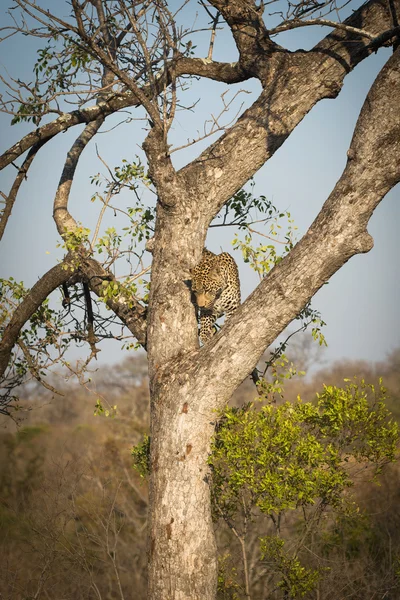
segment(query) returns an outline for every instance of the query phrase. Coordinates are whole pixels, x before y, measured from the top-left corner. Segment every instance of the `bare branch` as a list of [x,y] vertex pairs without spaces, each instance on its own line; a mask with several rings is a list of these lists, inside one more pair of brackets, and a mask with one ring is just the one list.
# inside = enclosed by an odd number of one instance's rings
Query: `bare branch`
[[5,201],[5,207],[2,212],[0,218],[0,241],[2,238],[9,218],[22,182],[27,178],[27,173],[37,153],[40,149],[48,140],[46,139],[34,145],[29,152],[21,167],[19,168],[17,176],[12,186],[8,196],[4,195]]
[[[64,114],[53,121],[42,126],[24,137],[0,156],[0,170],[14,161],[36,143],[50,139],[59,133],[79,124],[92,122],[100,117],[105,117],[127,107],[134,107],[140,104],[139,99],[130,92],[109,96],[106,101],[102,101],[94,106],[77,110]],[[222,63],[216,62],[208,63],[205,59],[191,58],[184,57],[177,60],[175,67],[176,76],[189,75],[204,77],[227,83],[236,83],[249,79],[250,75],[245,72],[239,64]]]
[[282,32],[302,27],[313,26],[325,26],[340,30],[373,40],[375,39],[375,35],[363,29],[360,29],[352,26],[325,19],[320,19],[316,18],[314,19],[309,19],[305,20],[299,19],[294,19],[288,22],[284,23],[269,31],[270,35],[272,36]]
[[[169,155],[180,150],[191,146],[215,134],[220,131],[226,131],[229,127],[237,118],[240,113],[243,106],[243,102],[237,111],[230,121],[224,125],[220,124],[220,120],[223,115],[228,112],[232,104],[239,95],[243,93],[250,94],[247,90],[242,89],[237,91],[229,101],[225,102],[224,97],[227,92],[225,91],[221,96],[223,107],[217,116],[212,115],[212,121],[206,121],[204,125],[204,129],[205,131],[203,135],[198,135],[197,138],[187,142],[187,143],[177,147],[173,147],[169,149]],[[211,126],[209,131],[206,131],[206,126],[211,122]]]
[[88,35],[83,25],[80,6],[77,0],[72,0],[72,5],[74,9],[78,25],[78,32],[80,37],[87,46],[89,51],[93,57],[100,60],[102,64],[110,70],[138,99],[140,103],[146,110],[153,121],[156,125],[161,126],[161,121],[158,109],[138,85],[122,70],[118,66],[116,62],[111,59],[107,54],[94,40],[92,36]]
[[[393,27],[394,28],[384,32],[373,39],[370,44],[371,49],[376,50],[381,47],[392,41],[395,37],[399,38],[400,34],[400,26]],[[393,50],[397,49],[396,40],[393,44]]]
[[59,133],[68,129],[73,126],[84,123],[89,123],[99,118],[103,117],[135,103],[133,99],[130,95],[119,95],[109,99],[107,102],[101,102],[97,105],[63,114],[62,116],[28,134],[3,154],[0,158],[0,170],[12,162],[21,155],[33,145],[50,139]]
[[[78,35],[78,29],[71,24],[50,13],[50,11],[42,8],[37,4],[28,0],[14,0],[19,7],[27,14],[47,28],[52,28],[54,32],[58,31],[58,28],[61,27],[61,31],[71,31]],[[47,21],[39,17],[37,13],[44,15],[48,20]],[[37,11],[36,13],[31,11],[27,8],[28,6]],[[54,22],[54,25],[50,26],[48,19]]]
[[55,197],[53,209],[53,215],[58,231],[61,236],[65,236],[65,234],[73,231],[77,228],[77,224],[75,220],[68,211],[68,203],[70,191],[78,162],[82,153],[86,146],[100,128],[103,122],[103,117],[100,118],[88,124],[76,140],[68,153]]
[[90,243],[92,251],[94,250],[94,247],[97,240],[99,231],[105,212],[108,207],[112,197],[113,193],[113,188],[112,186],[108,192],[107,193],[106,198],[107,199],[103,200],[103,205],[100,211],[99,217],[98,217],[94,232],[91,243]]
[[218,11],[213,22],[212,32],[210,42],[209,49],[207,57],[207,60],[211,61],[212,59],[213,52],[217,28],[220,15]]
[[150,84],[151,93],[151,97],[154,99],[157,95],[155,79],[152,66],[152,61],[145,41],[143,38],[137,19],[131,11],[129,11],[124,2],[120,0],[119,4],[122,12],[126,15],[129,21],[130,27],[134,32],[142,50],[146,65],[146,73],[149,78]]
[[215,39],[217,26],[219,21],[220,16],[220,12],[218,10],[215,15],[213,15],[203,0],[200,0],[200,3],[203,7],[211,19],[212,28],[209,49],[207,57],[207,60],[211,61],[212,57]]
[[[147,309],[132,296],[128,297],[122,294],[118,297],[114,298],[107,298],[106,303],[109,308],[115,312],[115,313],[131,332],[142,346],[146,347],[146,332],[147,328],[146,317]],[[88,257],[84,257],[81,261],[80,266],[80,271],[85,279],[88,283],[91,290],[99,297],[104,299],[104,287],[103,283],[117,283],[117,280],[111,272],[105,269],[99,262],[92,258]]]
[[65,394],[58,390],[48,383],[46,381],[41,374],[40,367],[36,364],[27,347],[25,343],[20,338],[17,343],[21,350],[29,367],[30,372],[37,381],[44,387],[53,393],[61,396],[65,396]]

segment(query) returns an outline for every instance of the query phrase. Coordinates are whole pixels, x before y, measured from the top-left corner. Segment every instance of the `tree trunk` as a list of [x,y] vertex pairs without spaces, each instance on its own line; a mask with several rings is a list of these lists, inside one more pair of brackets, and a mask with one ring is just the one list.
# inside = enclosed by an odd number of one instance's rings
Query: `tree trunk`
[[215,413],[208,410],[202,411],[197,408],[203,405],[201,394],[191,389],[190,381],[185,375],[185,380],[178,377],[173,386],[162,385],[152,400],[150,515],[149,536],[149,600],[215,600],[217,580],[217,567],[216,548],[210,506],[209,470],[207,464],[211,437],[214,430]]

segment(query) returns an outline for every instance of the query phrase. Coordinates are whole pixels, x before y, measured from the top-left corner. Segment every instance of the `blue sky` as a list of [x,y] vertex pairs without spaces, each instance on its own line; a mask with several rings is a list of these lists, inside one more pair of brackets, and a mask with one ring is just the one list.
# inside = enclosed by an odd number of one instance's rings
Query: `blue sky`
[[[398,185],[383,201],[371,219],[369,229],[376,243],[371,253],[352,258],[313,299],[313,306],[320,311],[327,325],[324,331],[329,344],[324,356],[329,362],[340,358],[380,360],[400,343],[400,328],[398,309],[400,302],[400,271],[397,239],[400,213],[400,189]],[[390,50],[384,49],[363,62],[346,80],[338,99],[321,101],[307,116],[277,153],[258,173],[255,179],[257,193],[263,194],[281,209],[290,211],[301,236],[305,233],[341,174],[356,120],[369,88],[381,67],[390,55]],[[75,128],[59,136],[44,147],[33,165],[28,180],[23,186],[1,245],[0,276],[24,280],[30,286],[62,256],[56,246],[59,240],[52,218],[52,203],[66,152],[80,131]],[[183,100],[187,106],[199,98],[194,112],[180,112],[171,134],[171,142],[179,146],[195,136],[211,113],[217,114],[222,107],[220,96],[227,86],[205,80],[194,81]],[[136,154],[142,155],[140,146],[145,134],[143,121],[133,121],[96,137],[98,151],[110,166],[117,166],[123,158],[133,160]],[[102,170],[93,145],[84,152],[72,192],[71,213],[86,226],[93,228],[99,207],[89,202],[94,190],[89,181],[89,176]],[[0,46],[0,61],[2,75],[5,67],[14,76],[29,77],[29,70],[36,59],[36,48],[43,46],[43,42],[34,44],[25,38],[12,38]],[[291,49],[310,47],[330,30],[320,28],[307,28],[281,35],[278,42]],[[2,152],[32,128],[28,123],[9,128],[10,117],[0,114]],[[222,32],[216,43],[214,59],[233,62],[236,58],[236,50],[227,32]],[[237,91],[246,90],[235,100],[238,109],[243,99],[244,108],[254,101],[260,88],[258,82],[246,82],[231,88],[230,97]],[[212,230],[207,242],[209,249],[231,251],[231,231]],[[236,254],[239,263],[243,296],[247,296],[257,284],[257,278]],[[172,156],[178,168],[194,157],[213,140],[209,139]],[[103,362],[113,362],[123,359],[118,343],[105,346],[98,358]],[[0,189],[7,193],[15,174],[12,166],[0,174]],[[204,57],[207,53],[208,37],[201,36],[195,54]],[[181,15],[182,19],[195,20],[197,5],[189,4]],[[126,226],[120,218],[110,215],[104,226]],[[107,120],[103,132],[122,120],[114,116]],[[121,206],[133,204],[132,199],[123,197]],[[50,5],[60,7],[64,3],[59,0]]]

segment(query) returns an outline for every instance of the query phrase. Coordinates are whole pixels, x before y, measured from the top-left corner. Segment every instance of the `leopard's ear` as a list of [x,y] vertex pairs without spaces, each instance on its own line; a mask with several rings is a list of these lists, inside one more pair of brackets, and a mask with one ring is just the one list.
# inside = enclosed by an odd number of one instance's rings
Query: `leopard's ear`
[[194,272],[194,268],[190,268],[189,271],[190,276],[193,277]]

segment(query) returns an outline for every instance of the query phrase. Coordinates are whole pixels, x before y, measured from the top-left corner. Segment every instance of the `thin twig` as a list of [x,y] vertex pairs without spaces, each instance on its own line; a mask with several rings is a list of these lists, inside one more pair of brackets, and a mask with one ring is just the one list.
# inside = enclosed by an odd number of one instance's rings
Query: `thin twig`
[[[233,102],[240,93],[252,93],[245,90],[239,90],[229,102],[225,103],[223,98],[227,92],[224,92],[221,96],[224,106],[220,113],[215,118],[212,114],[212,124],[210,132],[205,132],[204,135],[200,135],[196,138],[186,144],[176,147],[169,149],[169,155],[180,150],[191,146],[213,135],[219,131],[225,131],[235,120],[240,113],[243,106],[243,102],[236,113],[230,122],[224,125],[219,125],[219,120],[223,114],[227,112]],[[211,121],[206,121],[206,124],[210,122]]]
[[65,396],[65,394],[59,391],[55,388],[46,382],[41,376],[39,367],[37,366],[26,345],[20,338],[17,343],[23,353],[29,367],[29,369],[34,378],[44,387],[50,391],[56,394],[61,396]]
[[370,39],[371,41],[375,39],[375,35],[365,30],[350,26],[343,23],[338,23],[338,22],[325,19],[318,19],[320,18],[304,20],[296,18],[288,22],[284,23],[269,31],[270,36],[286,31],[301,27],[314,26],[325,26],[346,31],[349,33]]

